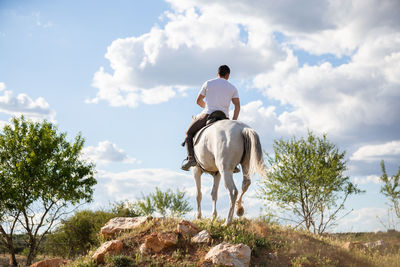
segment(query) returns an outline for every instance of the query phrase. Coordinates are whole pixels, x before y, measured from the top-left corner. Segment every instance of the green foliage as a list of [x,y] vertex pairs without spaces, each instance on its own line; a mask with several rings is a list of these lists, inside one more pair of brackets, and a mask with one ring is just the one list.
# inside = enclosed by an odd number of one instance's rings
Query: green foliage
[[117,217],[136,217],[141,215],[143,213],[139,211],[136,203],[132,203],[121,201],[120,201],[112,204],[111,211],[111,213],[115,215]]
[[112,267],[123,267],[136,266],[135,261],[132,257],[124,255],[112,255],[114,256],[106,257],[106,260],[107,266]]
[[164,192],[163,192],[158,188],[156,186],[156,192],[151,194],[150,195],[151,201],[155,207],[155,211],[160,213],[162,216],[166,216],[179,217],[191,211],[193,209],[189,205],[188,201],[184,199],[186,193],[177,189],[175,193],[170,189]]
[[141,200],[132,203],[126,202],[127,203],[122,202],[114,204],[113,211],[118,211],[123,213],[124,209],[126,214],[130,214],[136,216],[148,216],[152,215],[156,212],[163,216],[180,217],[184,215],[192,210],[189,203],[185,198],[185,192],[181,191],[178,189],[174,192],[170,189],[164,192],[157,187],[156,188],[156,192],[143,196]]
[[390,177],[388,177],[383,159],[381,162],[382,175],[380,178],[383,183],[384,183],[381,187],[381,193],[388,197],[391,202],[392,205],[398,218],[400,218],[400,208],[399,204],[400,196],[400,186],[399,182],[400,176],[400,166],[398,172],[394,175]]
[[344,203],[349,195],[356,194],[361,192],[354,184],[349,181],[349,177],[343,174],[346,169],[345,152],[340,152],[336,146],[328,141],[325,134],[322,138],[317,137],[310,131],[307,138],[296,139],[294,137],[290,140],[286,141],[282,139],[273,141],[274,157],[267,155],[268,161],[271,166],[266,178],[261,179],[258,195],[266,201],[275,203],[280,207],[290,211],[296,217],[293,221],[309,230],[313,230],[314,233],[322,233],[336,221],[338,212],[344,208]]
[[31,263],[45,234],[50,230],[56,220],[64,213],[67,206],[71,204],[75,205],[83,201],[92,201],[93,187],[96,183],[94,176],[94,165],[81,159],[81,152],[84,144],[84,140],[79,133],[72,142],[67,142],[65,133],[58,133],[57,128],[51,123],[45,121],[41,122],[31,122],[22,117],[12,119],[12,125],[6,125],[0,135],[0,186],[1,190],[0,199],[0,229],[4,240],[11,244],[15,229],[22,228],[26,230],[29,237],[27,245],[30,249],[27,261],[27,266]]
[[47,255],[60,256],[64,258],[74,258],[74,257],[86,254],[92,247],[97,247],[100,243],[98,236],[98,234],[105,223],[115,216],[115,214],[103,211],[96,211],[85,210],[74,213],[74,215],[67,219],[62,221],[61,225],[57,228],[55,232],[48,236],[44,245],[44,251]]
[[96,267],[97,265],[93,259],[88,255],[88,256],[81,257],[77,258],[74,262],[70,263],[68,263],[64,266],[69,267]]
[[152,215],[156,210],[153,204],[154,204],[151,195],[147,195],[149,196],[143,196],[142,200],[140,200],[133,204],[132,206],[136,206],[138,208],[139,214],[143,215],[148,216]]

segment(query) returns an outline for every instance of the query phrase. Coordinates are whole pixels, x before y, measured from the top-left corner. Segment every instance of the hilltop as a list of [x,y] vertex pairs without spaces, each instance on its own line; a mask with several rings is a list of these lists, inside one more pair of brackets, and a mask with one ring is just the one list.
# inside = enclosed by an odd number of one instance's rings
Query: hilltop
[[[210,249],[223,242],[234,244],[246,244],[251,250],[250,266],[399,266],[400,233],[396,232],[332,234],[315,235],[308,232],[280,226],[261,220],[238,219],[229,227],[223,226],[223,221],[219,220],[212,221],[208,219],[192,221],[198,231],[205,230],[211,235],[211,241],[204,243],[195,243],[191,240],[191,236],[178,231],[179,220],[168,218],[151,218],[144,221],[133,229],[113,236],[103,234],[103,241],[116,240],[121,244],[116,254],[110,252],[105,255],[104,262],[98,265],[105,266],[213,266],[204,259]],[[176,240],[167,246],[147,251],[142,247],[144,243],[157,236],[165,236]],[[92,258],[96,253],[97,248],[93,248],[87,255],[70,262],[67,266],[96,266],[96,261]]]

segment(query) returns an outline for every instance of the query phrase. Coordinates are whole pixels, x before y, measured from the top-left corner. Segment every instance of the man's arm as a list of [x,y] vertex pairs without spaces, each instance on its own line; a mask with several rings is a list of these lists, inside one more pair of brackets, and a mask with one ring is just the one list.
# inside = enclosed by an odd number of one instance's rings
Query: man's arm
[[233,120],[237,120],[239,115],[240,109],[240,102],[239,98],[232,98],[232,102],[234,106],[234,111]]
[[201,94],[199,94],[197,98],[196,102],[200,107],[205,108],[206,104],[204,101],[205,96]]

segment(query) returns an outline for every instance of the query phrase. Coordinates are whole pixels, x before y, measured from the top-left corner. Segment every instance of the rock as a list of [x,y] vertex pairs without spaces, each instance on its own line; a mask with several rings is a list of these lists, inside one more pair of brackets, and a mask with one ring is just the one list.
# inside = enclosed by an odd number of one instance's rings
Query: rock
[[121,240],[111,240],[113,241],[108,241],[102,244],[96,251],[92,257],[98,264],[104,263],[104,258],[106,254],[113,255],[117,254],[118,253],[122,250],[123,246],[123,244]]
[[147,236],[146,236],[143,250],[147,251],[148,250],[154,251],[155,253],[159,252],[165,248],[168,247],[172,246],[177,244],[178,240],[176,234],[172,233],[167,234],[163,233],[154,233]]
[[364,246],[370,249],[379,248],[383,246],[384,246],[385,243],[384,240],[377,240],[379,241],[371,242],[364,243]]
[[198,233],[198,234],[191,238],[191,242],[194,243],[210,243],[212,240],[211,235],[205,230],[202,231]]
[[153,233],[152,235],[146,236],[144,245],[146,249],[156,252],[160,252],[164,247],[164,245],[159,239],[157,235],[157,233]]
[[144,256],[151,254],[151,249],[147,248],[145,244],[143,243],[139,248],[141,255]]
[[364,249],[366,248],[365,245],[360,242],[356,241],[354,242],[350,241],[345,243],[342,245],[342,249],[343,248],[347,250],[351,250],[355,248],[360,249]]
[[70,261],[60,258],[55,258],[51,259],[48,259],[37,262],[29,266],[30,267],[60,267],[60,266],[68,263]]
[[101,228],[100,233],[104,238],[109,239],[107,238],[112,238],[117,234],[123,231],[132,230],[146,222],[149,218],[150,217],[143,216],[141,217],[118,217],[114,218],[109,221]]
[[182,234],[185,237],[192,236],[196,235],[199,231],[199,229],[196,225],[189,221],[185,220],[181,220],[178,225],[177,228],[177,232]]
[[240,267],[249,266],[250,262],[251,253],[251,249],[247,245],[241,244],[233,245],[224,242],[214,247],[206,254],[205,259],[206,262],[211,262],[212,264],[226,266],[231,266]]
[[165,247],[169,247],[177,244],[178,240],[177,235],[173,233],[158,233],[157,235],[159,240],[163,243]]

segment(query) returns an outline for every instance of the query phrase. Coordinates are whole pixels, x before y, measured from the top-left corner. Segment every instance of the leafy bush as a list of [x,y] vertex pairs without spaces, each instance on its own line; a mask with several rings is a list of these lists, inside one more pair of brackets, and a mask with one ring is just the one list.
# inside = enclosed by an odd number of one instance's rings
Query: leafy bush
[[148,216],[152,215],[156,212],[164,216],[176,217],[180,217],[191,211],[192,209],[189,204],[189,203],[185,198],[185,192],[181,191],[178,188],[175,192],[170,189],[162,191],[156,186],[156,192],[145,195],[142,196],[142,199],[132,203],[127,201],[114,203],[112,210],[113,213],[121,214],[122,216]]
[[114,256],[106,257],[106,262],[109,267],[124,267],[135,266],[135,260],[129,256],[123,255],[112,255]]
[[48,236],[45,243],[44,252],[48,254],[70,258],[85,254],[91,247],[100,245],[98,234],[102,226],[109,220],[115,216],[114,214],[103,211],[96,211],[84,210],[75,213],[74,215],[67,219],[62,221],[61,225],[57,228],[55,232]]
[[125,201],[120,201],[112,204],[111,211],[109,211],[117,217],[135,217],[140,216],[144,213],[140,211],[137,206],[136,203],[129,203],[128,201],[124,202]]
[[90,256],[86,256],[84,257],[80,257],[73,262],[71,263],[66,264],[66,267],[96,267],[97,265],[94,261]]

